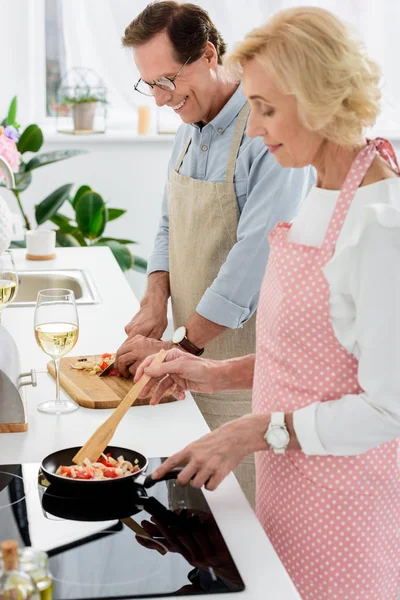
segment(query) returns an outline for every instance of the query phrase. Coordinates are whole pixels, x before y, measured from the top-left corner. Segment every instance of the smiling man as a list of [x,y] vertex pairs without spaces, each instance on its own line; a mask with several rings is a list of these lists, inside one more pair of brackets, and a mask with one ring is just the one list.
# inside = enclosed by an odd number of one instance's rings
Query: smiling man
[[[123,375],[134,374],[138,365],[147,355],[176,344],[188,352],[216,359],[225,359],[255,353],[255,313],[269,252],[268,235],[278,221],[291,221],[313,181],[313,176],[309,169],[282,169],[259,137],[252,140],[245,135],[249,108],[240,86],[226,76],[221,60],[227,47],[206,11],[196,5],[165,1],[150,4],[126,29],[122,45],[133,48],[133,56],[141,76],[135,87],[137,92],[153,96],[158,106],[168,105],[184,121],[177,133],[171,156],[159,228],[149,263],[147,288],[140,309],[126,328],[128,338],[117,352],[116,366]],[[212,395],[195,394],[195,399],[211,429],[251,411],[251,394],[248,390]],[[254,499],[254,464],[250,458],[238,468],[236,474],[250,502]],[[159,341],[167,325],[167,303],[171,295],[175,330],[172,341]]]

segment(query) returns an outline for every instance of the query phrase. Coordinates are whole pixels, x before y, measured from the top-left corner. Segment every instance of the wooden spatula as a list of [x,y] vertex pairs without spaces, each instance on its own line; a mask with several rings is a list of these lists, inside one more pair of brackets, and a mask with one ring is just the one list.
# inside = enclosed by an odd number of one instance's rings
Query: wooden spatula
[[[74,463],[81,464],[86,457],[92,462],[97,461],[101,454],[107,446],[112,438],[119,423],[125,414],[135,401],[150,379],[148,375],[143,374],[139,380],[132,388],[106,421],[100,426],[72,459]],[[165,350],[160,350],[153,360],[153,363],[163,363],[167,353]]]

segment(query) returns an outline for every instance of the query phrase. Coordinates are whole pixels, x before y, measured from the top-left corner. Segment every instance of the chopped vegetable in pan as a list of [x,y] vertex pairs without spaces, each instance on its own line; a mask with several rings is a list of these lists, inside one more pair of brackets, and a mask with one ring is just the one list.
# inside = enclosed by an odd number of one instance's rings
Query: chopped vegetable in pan
[[67,478],[85,480],[101,480],[113,478],[120,478],[128,476],[140,470],[137,458],[134,464],[124,459],[122,455],[115,460],[109,452],[106,456],[103,452],[97,462],[92,462],[85,458],[82,465],[60,466],[57,470],[55,474]]

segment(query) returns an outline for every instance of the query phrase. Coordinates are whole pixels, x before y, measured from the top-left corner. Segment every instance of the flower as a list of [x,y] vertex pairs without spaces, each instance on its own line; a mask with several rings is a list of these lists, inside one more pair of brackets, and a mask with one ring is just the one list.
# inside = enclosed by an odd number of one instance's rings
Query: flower
[[[21,160],[21,154],[18,150],[15,142],[6,135],[5,130],[1,126],[0,131],[0,154],[9,164],[13,172],[16,173],[18,172]],[[0,181],[4,180],[4,174],[0,169]]]
[[5,136],[12,140],[13,142],[17,142],[20,136],[20,134],[17,129],[13,126],[9,125],[5,127],[3,132]]

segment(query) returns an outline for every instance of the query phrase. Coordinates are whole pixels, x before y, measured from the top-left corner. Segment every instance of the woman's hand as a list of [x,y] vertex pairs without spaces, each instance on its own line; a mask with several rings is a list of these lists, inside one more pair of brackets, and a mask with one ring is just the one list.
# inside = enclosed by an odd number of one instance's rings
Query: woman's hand
[[176,480],[182,485],[186,485],[190,482],[193,487],[199,488],[205,485],[207,490],[215,490],[225,477],[238,466],[245,456],[257,451],[267,450],[268,446],[264,438],[270,421],[270,415],[248,415],[226,424],[188,446],[182,451],[169,458],[152,473],[153,479],[158,479],[176,467],[186,465]]
[[143,390],[140,397],[144,398],[152,394],[152,398],[150,404],[154,405],[159,403],[164,394],[170,389],[174,387],[174,396],[180,399],[184,399],[186,390],[207,393],[215,391],[218,379],[219,366],[223,363],[200,358],[178,349],[173,349],[168,352],[163,364],[151,365],[154,355],[148,357],[141,363],[136,372],[134,381],[137,382],[143,373],[152,377],[150,381]]

